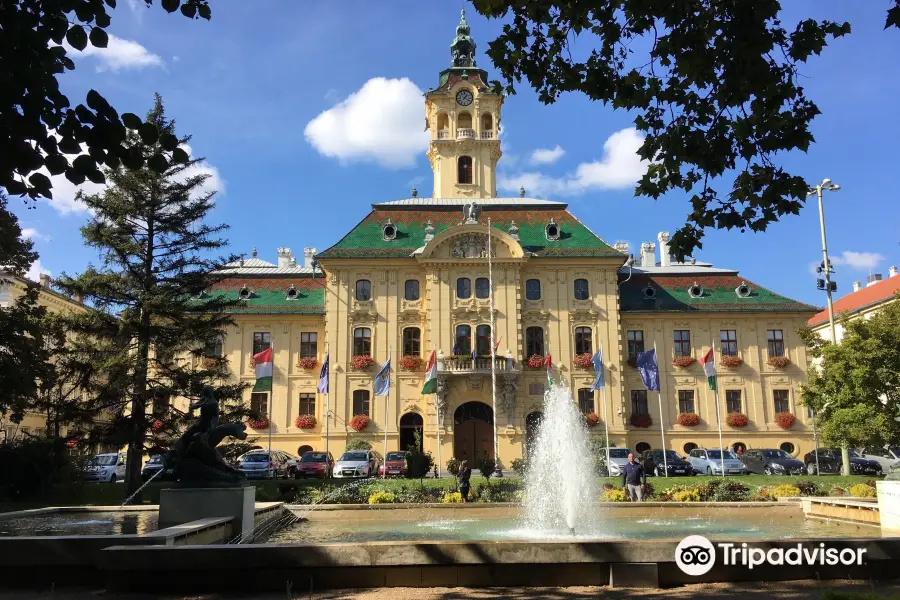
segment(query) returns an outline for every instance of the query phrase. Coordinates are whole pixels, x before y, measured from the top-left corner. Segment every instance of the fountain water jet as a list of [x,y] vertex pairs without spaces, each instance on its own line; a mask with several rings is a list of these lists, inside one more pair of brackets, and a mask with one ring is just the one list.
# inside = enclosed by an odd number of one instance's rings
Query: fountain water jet
[[588,526],[595,515],[590,506],[596,501],[595,464],[590,449],[589,438],[584,418],[566,386],[553,384],[545,394],[542,419],[538,426],[537,435],[528,450],[526,482],[525,515],[530,525],[548,533],[564,531],[574,534],[576,529]]

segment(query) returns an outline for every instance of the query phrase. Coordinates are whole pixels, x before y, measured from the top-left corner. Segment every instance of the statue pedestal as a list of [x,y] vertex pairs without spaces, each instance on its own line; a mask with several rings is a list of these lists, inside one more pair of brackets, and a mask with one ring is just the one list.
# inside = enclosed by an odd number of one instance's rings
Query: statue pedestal
[[159,505],[159,528],[162,529],[201,519],[216,517],[233,517],[233,535],[250,535],[254,527],[255,505],[255,486],[212,488],[170,488],[161,490]]
[[888,532],[900,532],[900,481],[892,480],[894,481],[881,480],[876,482],[877,496],[877,500],[879,511],[880,523],[883,531]]

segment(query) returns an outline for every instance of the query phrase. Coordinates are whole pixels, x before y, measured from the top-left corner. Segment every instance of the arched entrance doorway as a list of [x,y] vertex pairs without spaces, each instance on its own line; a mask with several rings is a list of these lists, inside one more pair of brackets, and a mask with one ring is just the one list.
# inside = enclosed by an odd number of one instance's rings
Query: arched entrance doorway
[[460,460],[468,460],[470,467],[474,467],[477,460],[485,457],[494,458],[493,437],[493,413],[491,407],[481,402],[475,401],[459,405],[454,414],[454,457]]
[[525,422],[526,427],[525,438],[525,457],[529,458],[533,450],[533,443],[536,438],[543,416],[542,412],[537,411],[527,414]]
[[[410,446],[417,445],[419,451],[423,451],[422,444],[422,437],[423,419],[421,415],[412,412],[404,414],[401,418],[399,423],[400,435],[400,446],[399,450],[408,450]],[[418,444],[416,443],[416,430],[419,434]]]
[[297,454],[298,456],[302,457],[304,453],[309,452],[314,450],[312,446],[308,445],[302,445],[298,447]]

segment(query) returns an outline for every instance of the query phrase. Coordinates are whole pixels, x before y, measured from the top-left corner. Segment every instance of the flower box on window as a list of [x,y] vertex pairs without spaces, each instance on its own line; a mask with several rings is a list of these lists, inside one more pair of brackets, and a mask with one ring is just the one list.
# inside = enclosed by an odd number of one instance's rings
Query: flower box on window
[[730,427],[735,428],[743,428],[747,426],[749,422],[749,418],[745,415],[741,413],[736,412],[732,412],[727,415],[726,422]]
[[592,411],[584,414],[585,422],[588,427],[593,427],[600,423],[600,419],[597,413]]
[[791,364],[790,359],[786,356],[773,356],[768,358],[767,363],[769,365],[776,368],[785,368]]
[[79,442],[75,439],[70,439],[66,441],[66,446],[71,449],[77,447],[78,443]]
[[574,368],[584,370],[590,369],[594,366],[591,360],[592,357],[590,353],[583,353],[581,354],[576,354],[573,359],[573,364]]
[[152,422],[151,427],[151,431],[155,433],[162,429],[164,425],[163,421],[159,419],[156,419]]
[[680,425],[690,427],[696,426],[700,424],[700,417],[696,413],[690,412],[683,412],[678,415],[677,419],[677,423]]
[[694,364],[697,361],[691,356],[677,356],[673,358],[672,364],[674,367],[682,369],[687,368]]
[[544,367],[545,356],[541,355],[535,354],[528,358],[527,363],[528,367],[532,369],[539,369]]
[[404,371],[418,371],[422,369],[424,363],[421,357],[416,355],[408,355],[400,358],[399,363],[400,368]]
[[635,427],[643,428],[647,428],[652,425],[652,419],[650,415],[644,414],[632,414],[630,418],[630,424]]
[[795,417],[792,413],[788,412],[780,412],[775,414],[775,421],[781,428],[786,430],[791,428],[795,421]]
[[351,362],[352,369],[358,371],[365,370],[370,368],[375,365],[375,361],[371,355],[357,355],[352,357]]
[[350,428],[358,432],[366,428],[370,421],[369,417],[363,414],[353,415],[348,424]]
[[257,419],[249,419],[248,424],[250,428],[256,430],[261,430],[269,428],[269,419],[266,417],[261,417]]
[[222,359],[220,357],[210,356],[202,356],[200,362],[200,364],[203,369],[211,370],[217,368],[219,364]]
[[314,415],[307,414],[303,414],[298,416],[295,421],[295,426],[302,429],[311,429],[315,428],[317,424],[317,420]]
[[725,367],[732,368],[740,367],[743,363],[743,361],[740,357],[731,355],[724,355],[721,360],[721,364]]
[[315,369],[318,365],[318,360],[314,357],[305,357],[299,359],[297,363],[297,367],[301,369],[307,370],[311,370]]

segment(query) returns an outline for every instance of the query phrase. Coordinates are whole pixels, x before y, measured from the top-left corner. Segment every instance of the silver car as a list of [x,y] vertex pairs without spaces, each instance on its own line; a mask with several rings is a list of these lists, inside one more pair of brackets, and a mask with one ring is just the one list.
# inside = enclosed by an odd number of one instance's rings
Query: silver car
[[[691,451],[687,459],[696,472],[708,475],[722,475],[722,455],[719,449],[712,449],[696,448]],[[746,466],[728,450],[724,450],[724,466],[726,474],[742,475],[747,474]]]
[[[609,464],[608,466],[609,476],[621,476],[624,466],[628,461],[628,455],[632,453],[632,450],[625,448],[612,447],[608,449],[609,451]],[[606,461],[606,448],[599,449],[599,452],[601,457]]]
[[344,478],[359,478],[370,477],[376,474],[381,463],[377,452],[369,450],[346,451],[338,460],[335,464],[333,470],[333,476],[335,479]]
[[873,447],[869,447],[858,451],[859,456],[864,459],[875,461],[881,465],[882,471],[886,473],[894,469],[900,468],[900,448],[896,447],[887,447],[881,448]]

